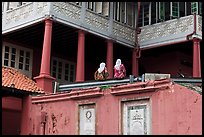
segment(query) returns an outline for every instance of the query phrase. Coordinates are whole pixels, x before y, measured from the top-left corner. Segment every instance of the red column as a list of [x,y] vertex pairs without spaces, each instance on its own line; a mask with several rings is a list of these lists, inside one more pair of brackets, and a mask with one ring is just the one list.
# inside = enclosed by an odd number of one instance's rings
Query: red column
[[84,81],[84,77],[85,65],[84,61],[85,59],[84,60],[85,56],[85,52],[84,54],[85,50],[84,52],[85,46],[85,32],[83,30],[79,30],[78,33],[78,47],[77,58],[77,62],[76,77],[76,82],[83,81]]
[[42,55],[41,61],[41,65],[40,74],[39,76],[34,78],[36,80],[37,84],[37,86],[41,87],[43,89],[47,92],[53,93],[52,92],[52,83],[54,79],[54,78],[50,76],[50,64],[51,48],[51,44],[52,28],[52,20],[50,19],[46,19],[45,22],[45,26],[44,39]]
[[31,95],[27,96],[24,96],[22,99],[22,104],[21,119],[21,127],[20,131],[21,130],[20,134],[23,135],[29,135],[31,133],[30,128],[31,130],[30,125],[31,127],[30,122],[31,124],[30,120],[31,104]]
[[138,71],[138,61],[137,54],[137,50],[133,50],[132,57],[132,75],[137,76],[135,77],[139,76]]
[[46,21],[45,19],[45,30],[44,37],[43,50],[41,62],[41,67],[40,74],[50,75],[50,61],[51,49],[51,45],[52,29],[52,20],[47,19]]
[[106,60],[107,68],[109,75],[108,79],[109,78],[113,78],[113,42],[111,40],[107,40],[107,55]]
[[201,77],[201,71],[200,56],[200,40],[196,38],[194,38],[193,41],[193,77]]

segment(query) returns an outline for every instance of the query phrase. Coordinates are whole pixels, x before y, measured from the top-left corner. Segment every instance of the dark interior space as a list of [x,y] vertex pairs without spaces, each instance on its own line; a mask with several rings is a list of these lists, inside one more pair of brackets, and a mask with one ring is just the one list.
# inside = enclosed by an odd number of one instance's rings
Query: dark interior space
[[[191,75],[192,71],[192,67],[193,47],[193,43],[192,41],[188,41],[188,42],[179,43],[179,44],[168,45],[150,49],[142,50],[139,65],[140,63],[139,70],[140,74],[149,73],[169,73],[173,75],[171,76],[178,77],[181,75],[179,73],[181,72],[187,76],[187,77]],[[152,59],[151,60],[150,62],[143,61],[148,59]],[[147,69],[147,64],[153,64],[151,65],[150,65]],[[169,64],[168,67],[163,64]],[[151,72],[150,72],[146,70],[151,70]],[[153,61],[155,62],[151,62],[151,61]],[[167,56],[168,54],[168,58]]]

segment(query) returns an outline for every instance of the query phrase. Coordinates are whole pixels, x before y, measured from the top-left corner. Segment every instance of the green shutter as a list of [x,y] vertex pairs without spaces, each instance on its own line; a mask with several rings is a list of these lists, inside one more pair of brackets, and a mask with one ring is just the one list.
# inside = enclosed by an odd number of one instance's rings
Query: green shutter
[[162,20],[165,20],[165,2],[160,2],[159,13],[160,11],[160,17],[158,17]]
[[179,6],[178,2],[172,2],[172,16],[174,17],[178,17],[179,15]]
[[200,2],[200,15],[202,15],[202,2]]
[[198,14],[198,2],[191,2],[191,14],[195,14],[194,13]]

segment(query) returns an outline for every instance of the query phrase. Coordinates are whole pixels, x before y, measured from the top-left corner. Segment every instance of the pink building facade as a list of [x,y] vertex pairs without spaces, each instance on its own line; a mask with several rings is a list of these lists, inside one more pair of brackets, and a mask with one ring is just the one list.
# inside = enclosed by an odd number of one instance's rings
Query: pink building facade
[[170,135],[182,135],[202,134],[202,95],[195,91],[174,83],[168,79],[164,79],[166,80],[143,82],[137,82],[137,83],[115,86],[105,89],[98,88],[78,90],[76,89],[68,93],[48,94],[48,95],[32,97],[31,111],[28,117],[30,121],[26,133],[34,135],[40,134],[53,135],[65,135],[92,134],[105,135],[134,134],[144,134],[159,135],[163,134]]

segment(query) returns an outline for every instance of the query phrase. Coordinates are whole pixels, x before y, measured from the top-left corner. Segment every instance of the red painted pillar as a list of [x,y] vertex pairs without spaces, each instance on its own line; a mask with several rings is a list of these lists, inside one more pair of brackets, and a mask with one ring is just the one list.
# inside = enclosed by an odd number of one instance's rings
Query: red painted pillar
[[47,19],[46,21],[45,19],[45,30],[44,37],[43,50],[41,62],[41,67],[40,74],[50,75],[50,63],[51,49],[51,45],[52,29],[52,20]]
[[132,75],[137,76],[135,77],[139,76],[138,71],[138,63],[137,50],[133,50],[132,57]]
[[55,78],[51,77],[50,74],[50,65],[51,49],[51,44],[52,28],[52,20],[50,19],[46,19],[45,22],[45,27],[44,38],[43,49],[42,53],[41,64],[40,75],[34,78],[36,80],[37,84],[37,86],[41,87],[43,89],[47,92],[52,93],[52,83]]
[[113,78],[113,42],[111,40],[107,40],[107,55],[106,59],[107,69],[109,74],[109,78],[108,76],[109,80],[111,78]]
[[84,74],[85,68],[85,64],[84,59],[85,61],[84,57],[85,59],[85,52],[84,54],[85,50],[85,32],[83,30],[79,30],[78,33],[78,47],[77,58],[77,62],[76,77],[76,82],[84,81]]
[[200,40],[196,38],[194,38],[193,41],[193,77],[201,77],[201,71],[200,56]]
[[21,130],[20,134],[23,135],[28,135],[32,132],[30,130],[31,128],[30,129],[31,124],[30,126],[31,121],[30,120],[31,104],[31,95],[27,96],[24,96],[22,100],[22,106],[21,121]]

